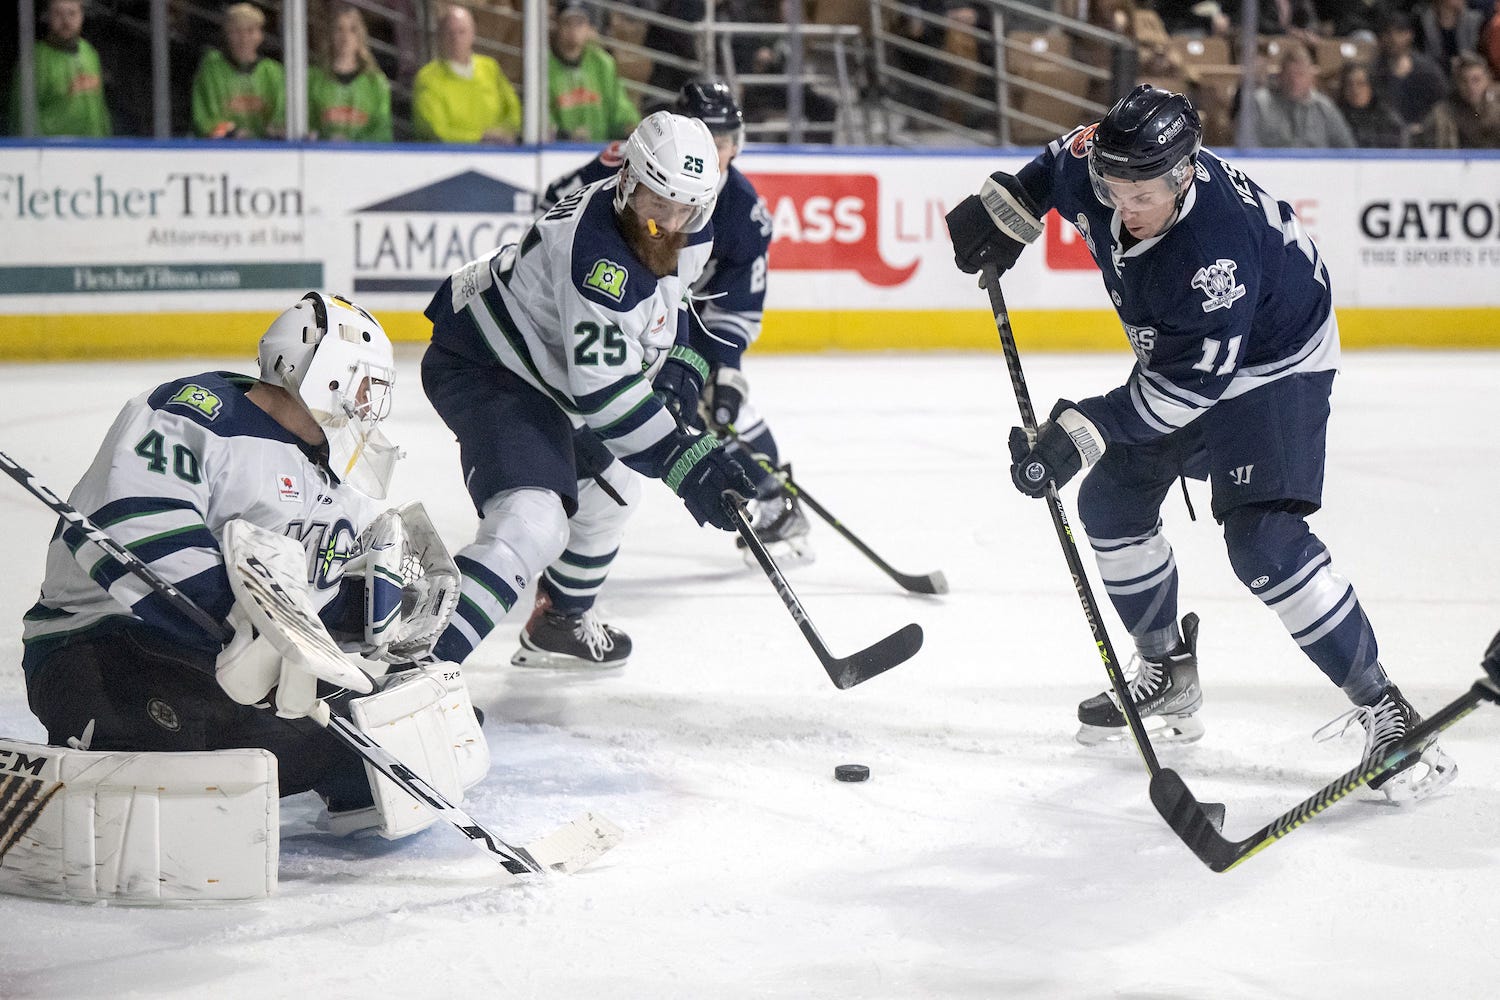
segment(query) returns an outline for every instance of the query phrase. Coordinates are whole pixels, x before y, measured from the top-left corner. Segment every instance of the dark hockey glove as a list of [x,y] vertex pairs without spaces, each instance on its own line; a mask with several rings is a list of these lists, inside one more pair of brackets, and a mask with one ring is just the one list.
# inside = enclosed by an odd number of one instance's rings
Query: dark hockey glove
[[1042,232],[1040,213],[1029,195],[1014,176],[997,171],[984,183],[979,194],[968,196],[946,215],[946,221],[954,248],[956,266],[965,273],[976,273],[986,264],[994,264],[1002,274],[1015,264],[1022,250]]
[[1010,431],[1009,445],[1013,461],[1011,469],[1012,480],[1019,491],[1031,497],[1044,497],[1049,481],[1060,489],[1086,465],[1093,465],[1105,451],[1105,442],[1091,421],[1081,413],[1071,401],[1059,400],[1053,409],[1049,419],[1039,427],[1035,443],[1031,442],[1023,428],[1015,427]]
[[752,498],[756,492],[741,466],[727,453],[725,446],[711,437],[683,433],[667,457],[664,481],[684,502],[688,510],[700,525],[708,524],[725,531],[734,530],[735,525],[723,495],[726,490],[732,490],[745,500]]
[[653,381],[653,389],[664,405],[677,419],[680,427],[702,428],[698,412],[698,404],[708,372],[707,362],[693,349],[679,344],[673,347],[667,359]]
[[1500,685],[1500,634],[1497,634],[1492,640],[1485,652],[1482,665],[1489,677],[1495,684]]
[[748,395],[749,388],[747,380],[739,369],[724,365],[716,369],[706,392],[706,401],[709,425],[717,432],[727,431],[738,422],[740,409]]

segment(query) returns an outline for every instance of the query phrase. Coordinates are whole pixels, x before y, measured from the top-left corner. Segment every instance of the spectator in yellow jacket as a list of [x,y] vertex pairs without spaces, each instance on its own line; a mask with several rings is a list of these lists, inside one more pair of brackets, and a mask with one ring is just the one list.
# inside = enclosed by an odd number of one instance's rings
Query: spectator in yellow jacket
[[475,26],[472,14],[464,7],[450,6],[439,20],[439,45],[441,56],[422,67],[415,78],[413,94],[414,128],[418,140],[460,143],[515,143],[522,122],[519,98],[495,59],[474,53]]

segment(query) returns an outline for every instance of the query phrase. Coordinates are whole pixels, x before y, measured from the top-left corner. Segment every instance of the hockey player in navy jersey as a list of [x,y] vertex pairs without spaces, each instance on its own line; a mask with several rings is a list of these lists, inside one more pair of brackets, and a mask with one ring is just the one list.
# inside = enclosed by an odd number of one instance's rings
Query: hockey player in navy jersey
[[[748,178],[733,164],[744,143],[743,114],[728,84],[718,79],[699,79],[684,84],[672,108],[676,113],[703,121],[714,137],[721,165],[720,187],[713,215],[714,242],[708,264],[692,289],[701,322],[692,328],[690,344],[708,361],[711,370],[703,395],[703,412],[708,425],[716,434],[735,432],[742,443],[730,448],[757,487],[754,525],[758,535],[780,557],[808,561],[813,554],[806,539],[810,526],[798,500],[756,461],[757,454],[776,467],[782,464],[772,431],[751,399],[749,385],[743,372],[743,353],[760,335],[773,224],[770,212]],[[614,143],[578,170],[555,181],[544,194],[546,207],[583,185],[608,177],[618,168],[620,143]]]
[[466,265],[442,284],[427,310],[434,336],[421,364],[424,388],[435,409],[458,438],[464,481],[481,519],[476,540],[456,555],[463,577],[460,607],[436,648],[439,657],[461,662],[518,603],[530,612],[534,584],[546,570],[551,608],[540,610],[524,633],[516,663],[619,666],[630,653],[628,637],[595,617],[591,600],[615,554],[641,475],[664,480],[699,523],[733,530],[724,491],[750,497],[754,489],[722,443],[691,428],[709,366],[689,345],[688,292],[709,259],[720,171],[712,135],[701,122],[662,111],[648,116],[625,143],[617,173],[572,191],[537,220],[520,241]]
[[[1138,361],[1125,384],[1101,396],[1058,402],[1032,442],[1019,427],[1011,432],[1012,478],[1019,491],[1040,498],[1049,480],[1060,487],[1086,467],[1077,506],[1107,591],[1137,646],[1132,698],[1159,738],[1187,742],[1201,738],[1196,614],[1177,624],[1177,568],[1159,519],[1160,506],[1178,475],[1208,480],[1234,573],[1280,620],[1308,657],[1347,695],[1366,734],[1365,758],[1399,740],[1420,718],[1381,666],[1375,634],[1349,582],[1333,569],[1329,552],[1304,521],[1321,506],[1330,392],[1339,360],[1339,339],[1325,264],[1291,209],[1202,145],[1200,118],[1186,97],[1143,85],[1114,105],[1103,119],[1054,141],[1014,176],[998,171],[947,216],[958,267],[970,274],[991,263],[1002,273],[1041,232],[1041,217],[1050,208],[1076,227],[1096,261]],[[1410,800],[1432,792],[1456,776],[1454,765],[1434,742],[1410,766],[1381,783],[1392,800]],[[1126,720],[1107,692],[1080,704],[1080,742],[1122,738]]]
[[[391,344],[377,321],[361,308],[336,296],[310,293],[274,321],[259,342],[259,378],[224,372],[203,373],[165,383],[132,399],[118,415],[88,471],[71,494],[71,503],[212,617],[239,625],[227,565],[226,526],[241,520],[292,541],[294,567],[304,562],[309,602],[338,638],[363,643],[366,577],[355,571],[367,529],[379,519],[397,454],[379,426],[389,412],[394,375]],[[306,717],[315,703],[289,704],[289,679],[273,661],[249,662],[267,650],[237,639],[228,646],[187,619],[180,609],[105,554],[80,528],[61,521],[50,546],[39,601],[25,614],[23,666],[31,709],[45,726],[50,744],[96,751],[214,751],[229,748],[265,748],[277,755],[282,795],[316,789],[328,800],[330,813],[348,815],[371,807],[371,789],[362,760]],[[263,674],[271,679],[243,703],[234,697]],[[276,701],[276,713],[252,705],[259,695]],[[268,697],[279,676],[281,697]]]

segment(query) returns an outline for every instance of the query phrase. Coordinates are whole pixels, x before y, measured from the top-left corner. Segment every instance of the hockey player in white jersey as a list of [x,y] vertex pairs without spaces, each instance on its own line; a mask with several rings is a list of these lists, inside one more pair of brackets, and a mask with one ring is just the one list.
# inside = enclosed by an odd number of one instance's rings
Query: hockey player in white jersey
[[[1357,706],[1342,722],[1360,721],[1366,735],[1366,760],[1393,745],[1421,720],[1381,665],[1376,637],[1357,596],[1305,519],[1321,507],[1329,401],[1340,354],[1327,267],[1290,207],[1201,145],[1202,123],[1188,98],[1143,84],[1116,103],[1102,119],[1054,141],[1015,175],[997,172],[946,216],[959,268],[972,273],[989,264],[1003,273],[1041,232],[1040,218],[1051,208],[1077,227],[1098,265],[1138,360],[1125,386],[1078,402],[1060,400],[1033,440],[1018,427],[1011,432],[1012,478],[1019,491],[1038,498],[1089,467],[1078,496],[1079,511],[1109,596],[1135,641],[1137,672],[1129,690],[1142,717],[1157,717],[1160,738],[1187,743],[1203,735],[1197,656],[1198,616],[1187,614],[1177,626],[1177,568],[1158,513],[1178,476],[1210,480],[1213,506],[1235,574],[1277,616],[1310,660]],[[1457,768],[1435,742],[1378,785],[1394,801],[1422,797],[1452,781]],[[1126,719],[1108,691],[1079,705],[1081,743],[1123,738]]]
[[[168,382],[133,398],[117,416],[92,464],[70,496],[71,504],[211,616],[241,629],[229,645],[187,619],[180,608],[111,559],[74,524],[61,520],[50,545],[40,599],[25,615],[23,667],[31,709],[46,728],[50,745],[92,751],[204,752],[259,747],[275,753],[281,795],[317,790],[344,831],[379,825],[379,795],[362,760],[308,717],[317,702],[292,703],[290,667],[253,634],[236,601],[225,563],[235,559],[228,531],[247,522],[293,553],[292,567],[305,566],[306,596],[334,637],[373,656],[390,654],[401,604],[400,569],[389,565],[409,512],[382,512],[398,450],[382,434],[381,423],[390,411],[394,367],[390,342],[374,317],[346,299],[313,292],[276,318],[259,342],[259,378],[216,370]],[[343,712],[347,695],[316,688],[310,679],[304,687]],[[389,664],[351,658],[368,673],[380,674]],[[420,641],[402,651],[420,657]]]
[[[476,540],[455,555],[464,580],[457,613],[435,648],[440,658],[461,663],[516,605],[532,609],[534,581],[560,560],[589,574],[608,564],[620,542],[639,479],[624,467],[667,483],[699,523],[733,530],[724,492],[749,498],[754,491],[744,472],[717,441],[692,429],[708,365],[688,345],[691,316],[685,298],[709,258],[719,167],[713,138],[702,122],[663,111],[648,116],[626,142],[618,174],[571,193],[537,220],[521,240],[462,267],[442,285],[426,311],[434,332],[422,365],[424,391],[458,440],[465,483],[481,519]],[[622,665],[629,653],[629,639],[585,610],[540,610],[526,630],[518,663]],[[549,598],[561,604],[567,593],[560,587]]]

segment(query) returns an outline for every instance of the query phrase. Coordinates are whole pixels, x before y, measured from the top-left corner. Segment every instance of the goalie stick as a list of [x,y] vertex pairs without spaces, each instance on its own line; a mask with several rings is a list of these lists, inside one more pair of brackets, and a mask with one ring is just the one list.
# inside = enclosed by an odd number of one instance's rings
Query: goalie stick
[[736,529],[770,581],[835,686],[841,689],[847,689],[882,673],[909,659],[922,647],[923,634],[919,625],[911,623],[872,645],[843,658],[834,656],[821,637],[792,589],[748,521],[738,496],[731,491],[725,491],[724,503],[734,520]]
[[728,426],[728,438],[743,447],[766,473],[777,479],[790,495],[798,498],[886,574],[907,591],[931,595],[947,594],[949,587],[942,570],[920,575],[901,573],[884,560],[830,512],[793,480],[789,471],[777,468],[766,456],[751,449],[733,427]]
[[[1059,542],[1084,614],[1116,699],[1153,784],[1163,771],[1130,693],[1089,583],[1067,515],[1055,484],[1049,480],[1046,487],[1046,498]],[[983,267],[984,285],[987,290],[1023,427],[1029,436],[1035,441],[1038,424],[1025,379],[996,268],[990,264]],[[1225,807],[1219,803],[1201,803],[1205,816],[1221,826]]]
[[1233,841],[1225,837],[1179,775],[1171,769],[1163,769],[1151,779],[1150,796],[1158,812],[1189,849],[1213,872],[1224,873],[1280,840],[1359,787],[1402,766],[1410,757],[1420,754],[1428,740],[1474,711],[1484,700],[1500,704],[1500,689],[1494,679],[1479,679],[1468,691],[1413,728],[1404,739],[1335,780],[1243,840]]
[[[511,876],[574,871],[613,846],[622,835],[616,826],[588,813],[534,843],[532,849],[516,847],[493,834],[395,757],[346,720],[330,713],[324,704],[322,712],[309,716],[399,787],[477,844]],[[0,451],[0,470],[72,525],[204,631],[226,643],[234,631],[172,585],[81,512],[55,494],[6,454]],[[260,561],[251,559],[245,568],[251,574],[248,590],[267,613],[301,635],[311,637],[307,650],[313,655],[327,654],[328,649],[342,657],[320,621],[309,619],[293,602],[277,595],[282,588]]]

